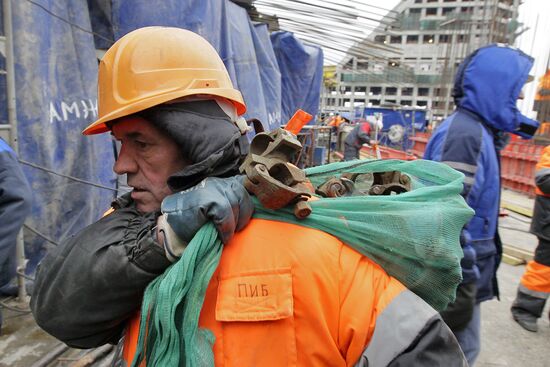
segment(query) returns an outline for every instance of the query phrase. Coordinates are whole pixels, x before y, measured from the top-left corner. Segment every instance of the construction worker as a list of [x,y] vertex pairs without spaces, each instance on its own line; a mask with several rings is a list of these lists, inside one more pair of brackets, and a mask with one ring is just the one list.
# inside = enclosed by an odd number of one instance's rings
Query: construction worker
[[[31,204],[32,194],[27,181],[22,171],[14,151],[4,140],[0,138],[0,247],[0,292],[3,294],[8,294],[12,295],[16,293],[15,287],[9,285],[10,281],[16,276],[16,238],[31,208]],[[2,324],[2,317],[0,308],[0,329]]]
[[341,124],[345,122],[345,121],[339,113],[336,113],[334,117],[333,116],[327,124],[327,126],[329,126],[334,128],[337,130]]
[[516,298],[513,303],[511,309],[513,318],[520,326],[529,331],[534,332],[538,331],[537,319],[541,317],[546,301],[550,294],[550,229],[547,224],[550,217],[550,146],[546,146],[536,167],[535,179],[536,185],[536,196],[533,216],[530,231],[537,236],[539,243],[535,251],[534,260],[529,262],[519,284]]
[[380,130],[382,124],[375,119],[374,116],[367,116],[366,120],[359,121],[346,137],[344,141],[344,161],[350,161],[354,159],[359,159],[359,153],[364,144],[378,144],[375,140],[371,138],[371,131],[373,126]]
[[[225,235],[221,260],[207,288],[198,326],[209,329],[215,337],[213,348],[215,364],[227,366],[334,366],[339,365],[376,366],[421,364],[425,366],[465,366],[464,357],[454,337],[435,310],[368,258],[361,255],[327,233],[293,224],[253,218],[244,229],[228,239],[250,215],[239,179],[232,177],[221,179],[212,176],[226,176],[239,166],[238,154],[243,144],[238,116],[246,111],[241,94],[233,88],[224,65],[213,47],[201,37],[189,31],[175,28],[147,27],[129,33],[116,42],[102,59],[99,72],[99,119],[83,131],[88,135],[110,131],[123,145],[114,167],[115,172],[129,175],[128,184],[134,188],[131,195],[118,200],[113,212],[63,243],[44,259],[37,273],[37,286],[30,303],[38,324],[48,332],[71,346],[86,348],[117,342],[125,332],[124,359],[130,365],[136,348],[139,317],[131,317],[138,311],[146,284],[181,255],[186,243],[211,209],[231,213],[212,217]],[[188,189],[176,194],[164,190],[166,183],[159,180],[146,180],[139,170],[149,171],[163,169],[172,191]],[[222,150],[210,149],[211,145],[222,146]],[[169,207],[178,209],[167,213]]]
[[519,112],[516,103],[534,60],[520,50],[500,44],[480,48],[464,59],[458,70],[453,91],[456,109],[435,131],[428,143],[424,158],[444,162],[465,175],[463,195],[469,206],[475,210],[475,215],[463,229],[461,239],[464,255],[461,263],[463,270],[463,282],[457,290],[457,300],[441,313],[443,318],[454,332],[471,366],[480,352],[480,303],[498,296],[496,273],[502,255],[502,247],[498,231],[498,217],[500,197],[500,150],[506,145],[509,133],[514,133],[526,138],[531,138],[538,126],[538,122],[527,118]]

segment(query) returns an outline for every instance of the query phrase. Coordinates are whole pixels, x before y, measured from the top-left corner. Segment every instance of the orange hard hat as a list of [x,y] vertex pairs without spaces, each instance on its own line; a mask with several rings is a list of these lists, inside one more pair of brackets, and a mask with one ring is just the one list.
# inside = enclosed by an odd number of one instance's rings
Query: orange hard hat
[[156,26],[138,29],[127,34],[117,41],[105,54],[99,65],[98,86],[98,119],[84,130],[82,134],[89,135],[110,131],[106,123],[176,99],[191,96],[203,97],[208,96],[225,98],[235,106],[238,115],[245,114],[246,108],[241,93],[234,88],[224,64],[215,49],[202,37],[192,31],[171,27],[160,27]]

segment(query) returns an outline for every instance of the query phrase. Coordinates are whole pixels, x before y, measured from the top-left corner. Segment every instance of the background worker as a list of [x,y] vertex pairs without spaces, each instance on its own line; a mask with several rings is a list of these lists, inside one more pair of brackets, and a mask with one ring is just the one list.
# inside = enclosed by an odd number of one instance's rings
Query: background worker
[[498,231],[498,215],[500,199],[500,151],[506,144],[508,137],[507,133],[514,133],[526,138],[531,138],[538,126],[537,122],[522,115],[516,107],[516,101],[520,96],[522,86],[528,79],[528,74],[534,59],[517,49],[503,45],[490,45],[476,50],[463,61],[458,70],[453,91],[456,109],[436,130],[428,142],[424,158],[443,162],[465,174],[463,195],[466,201],[475,211],[475,215],[464,228],[461,240],[465,256],[462,260],[463,282],[457,290],[457,298],[441,315],[454,332],[470,364],[473,365],[480,351],[480,303],[498,296],[496,273],[501,258],[502,248]]
[[371,139],[372,130],[374,129],[378,132],[383,129],[382,121],[378,120],[375,116],[367,116],[366,120],[359,121],[346,137],[344,141],[344,161],[350,161],[354,159],[359,159],[359,153],[364,144],[369,144],[373,145],[378,143],[376,139]]
[[335,130],[339,130],[338,129],[342,123],[345,123],[345,121],[339,113],[336,113],[335,116],[331,117],[327,124],[327,126],[333,127]]
[[360,151],[364,143],[365,144],[370,144],[371,142],[370,134],[371,130],[371,126],[369,122],[365,121],[359,121],[356,125],[349,133],[346,137],[344,144],[344,161],[359,159],[360,155]]
[[550,294],[550,227],[547,223],[550,223],[550,146],[546,146],[536,167],[535,179],[536,187],[536,198],[530,231],[537,236],[539,243],[535,251],[534,260],[529,262],[519,284],[516,298],[512,304],[511,311],[514,320],[525,329],[532,332],[538,332],[537,319],[541,317],[546,301]]
[[[18,162],[15,152],[4,140],[0,138],[0,292],[5,293],[15,293],[14,290],[6,289],[11,280],[16,276],[16,238],[31,208],[32,192]],[[2,324],[2,317],[0,308],[0,329]]]
[[[214,220],[225,244],[220,262],[207,287],[198,327],[210,329],[215,337],[213,352],[216,365],[235,366],[341,365],[376,366],[421,364],[425,366],[465,366],[464,357],[454,337],[436,311],[369,259],[361,255],[334,237],[318,230],[276,221],[253,219],[244,229],[228,239],[250,216],[249,199],[238,178],[217,178],[213,176],[231,176],[239,167],[243,144],[237,116],[245,112],[245,107],[240,93],[232,87],[227,71],[213,47],[201,37],[189,31],[175,28],[149,27],[131,32],[115,43],[102,59],[99,74],[99,120],[85,129],[85,135],[111,131],[122,147],[114,168],[115,172],[128,175],[128,183],[133,189],[130,195],[116,201],[115,211],[63,243],[44,259],[37,272],[37,285],[30,304],[38,324],[48,332],[74,347],[87,348],[117,342],[126,328],[124,359],[130,364],[137,343],[135,311],[139,310],[145,285],[176,259],[199,226],[207,220]],[[113,86],[129,86],[136,86],[136,90],[112,90]],[[118,77],[134,81],[126,84],[116,82]],[[167,95],[163,82],[174,89]],[[124,94],[126,100],[113,98]]]

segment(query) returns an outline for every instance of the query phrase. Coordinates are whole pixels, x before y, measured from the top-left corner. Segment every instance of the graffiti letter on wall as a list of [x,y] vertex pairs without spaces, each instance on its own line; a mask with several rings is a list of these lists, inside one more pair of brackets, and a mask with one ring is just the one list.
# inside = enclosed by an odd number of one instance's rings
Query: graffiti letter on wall
[[62,111],[63,115],[63,119],[66,121],[68,118],[68,113],[74,113],[78,119],[79,117],[80,119],[80,111],[76,102],[74,102],[69,105],[66,102],[62,101],[61,104]]
[[56,109],[54,104],[52,103],[54,102],[50,102],[49,115],[49,122],[52,123],[54,122],[54,118],[55,119],[59,122],[61,122],[62,121],[60,116]]
[[90,99],[86,100],[81,100],[84,116],[82,116],[86,119],[90,113],[91,113],[94,118],[97,117],[98,111],[97,100],[94,101]]

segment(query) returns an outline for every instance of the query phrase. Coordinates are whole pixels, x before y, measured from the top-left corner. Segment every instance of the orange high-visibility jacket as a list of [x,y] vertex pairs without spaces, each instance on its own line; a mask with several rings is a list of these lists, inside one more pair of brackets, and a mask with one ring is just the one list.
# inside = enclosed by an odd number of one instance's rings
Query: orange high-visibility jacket
[[521,292],[537,299],[547,299],[550,295],[550,260],[548,249],[550,238],[550,232],[547,224],[550,213],[550,145],[544,148],[536,168],[535,178],[537,198],[535,200],[534,212],[531,227],[531,232],[539,238],[539,244],[536,250],[534,259],[527,264],[526,270],[520,281],[519,289]]
[[[461,366],[465,365],[462,353],[454,337],[441,320],[437,312],[372,261],[345,245],[336,238],[324,232],[287,223],[253,219],[244,230],[238,233],[224,248],[219,266],[209,284],[199,322],[199,327],[211,329],[216,338],[213,348],[216,366],[353,366],[386,366],[397,359],[409,366],[416,360],[424,360],[430,365]],[[139,327],[139,318],[135,316],[127,328],[124,350],[124,358],[129,366],[135,352]]]
[[535,188],[536,190],[536,194],[539,195],[550,197],[550,194],[543,192],[539,187],[540,182],[547,176],[550,176],[550,146],[546,146],[543,150],[540,158],[536,166],[535,179],[537,184]]

